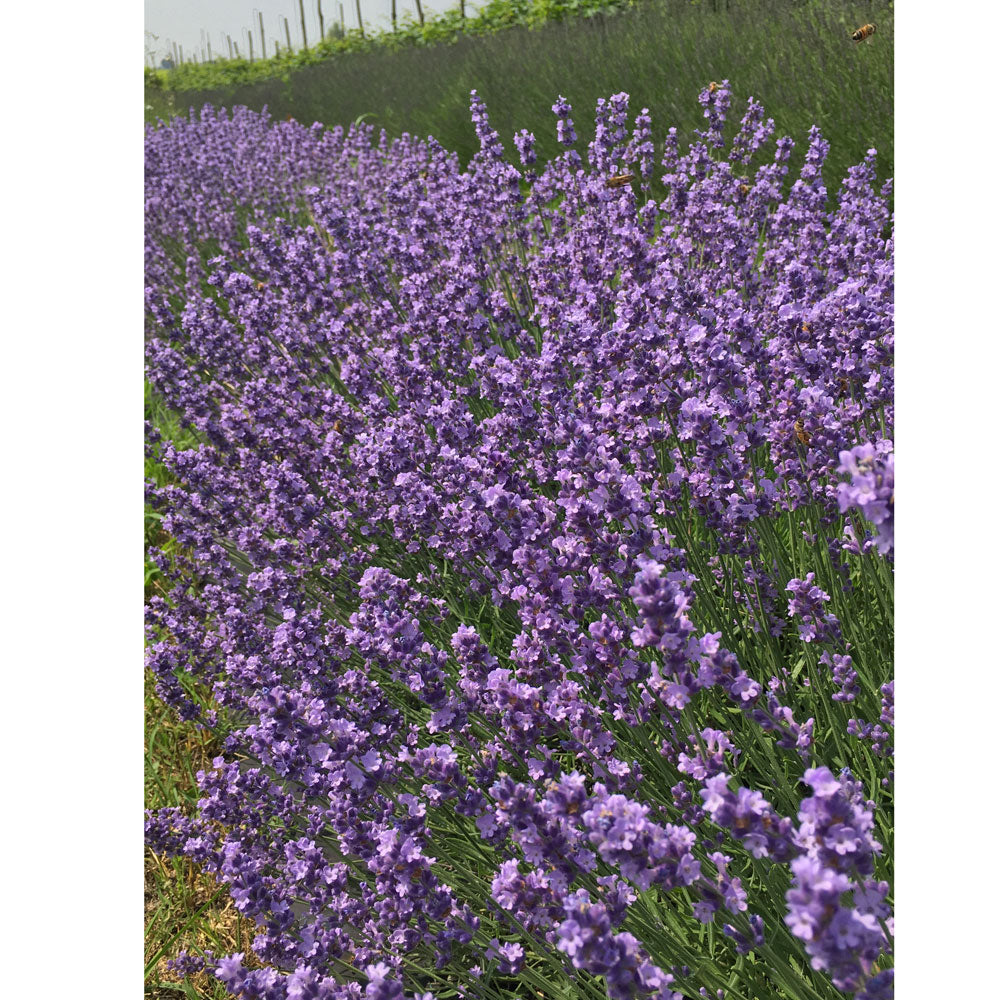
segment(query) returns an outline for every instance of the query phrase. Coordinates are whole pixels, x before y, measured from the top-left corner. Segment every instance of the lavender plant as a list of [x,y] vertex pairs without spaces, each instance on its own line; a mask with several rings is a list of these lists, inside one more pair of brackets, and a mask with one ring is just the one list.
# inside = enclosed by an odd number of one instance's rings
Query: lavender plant
[[[683,153],[672,130],[657,148],[645,108],[633,120],[625,93],[598,104],[595,141],[579,150],[568,101],[552,106],[563,153],[537,173],[531,133],[514,137],[524,170],[512,167],[475,91],[470,109],[481,149],[466,169],[434,140],[275,122],[245,109],[211,110],[147,132],[147,381],[198,446],[180,447],[150,430],[149,449],[165,471],[146,491],[169,543],[149,550],[164,591],[147,600],[148,657],[162,700],[209,730],[226,714],[224,753],[197,776],[203,795],[191,816],[173,808],[147,814],[146,839],[152,850],[190,858],[227,887],[238,911],[257,925],[252,954],[180,956],[179,969],[209,968],[233,995],[246,998],[781,997],[790,1000],[891,997],[893,257],[887,185],[874,191],[874,151],[847,175],[831,214],[821,170],[828,146],[814,128],[802,174],[782,197],[791,147],[751,98],[733,139],[725,139],[732,96],[727,81],[702,91],[706,131]],[[648,195],[657,159],[668,197]]]

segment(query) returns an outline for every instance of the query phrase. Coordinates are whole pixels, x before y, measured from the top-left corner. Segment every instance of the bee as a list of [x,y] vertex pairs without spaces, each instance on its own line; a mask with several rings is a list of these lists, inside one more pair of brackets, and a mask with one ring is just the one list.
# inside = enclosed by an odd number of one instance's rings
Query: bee
[[266,283],[262,281],[257,281],[256,283],[256,287],[258,291],[262,290],[266,287]]
[[851,39],[858,43],[870,38],[876,31],[876,24],[865,24],[851,34]]
[[342,426],[340,419],[336,419],[333,423],[332,428],[335,433],[340,433]]
[[713,81],[708,84],[708,91],[710,94],[716,92],[719,88],[719,84]]
[[847,378],[841,377],[838,380],[841,391],[841,395],[844,396],[848,395],[850,388]]
[[748,184],[742,183],[744,184],[740,184],[738,189],[740,194],[744,197],[748,195],[750,189]]
[[811,435],[805,428],[803,420],[797,419],[794,423],[794,429],[797,440],[803,445],[808,446],[811,440]]
[[607,178],[606,185],[609,188],[615,188],[622,187],[630,183],[634,176],[632,173],[622,173]]

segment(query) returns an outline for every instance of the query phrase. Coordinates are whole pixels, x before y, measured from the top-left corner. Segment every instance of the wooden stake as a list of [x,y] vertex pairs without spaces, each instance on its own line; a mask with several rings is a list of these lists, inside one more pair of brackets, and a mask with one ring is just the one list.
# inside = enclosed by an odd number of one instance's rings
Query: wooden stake
[[266,58],[266,46],[263,16],[262,12],[258,11],[259,24],[261,40],[261,50],[262,58]]
[[422,10],[422,6],[420,0],[415,0],[416,8],[418,16],[419,22],[423,27],[424,24],[424,15]]
[[303,38],[303,44],[307,49],[308,45],[306,31],[306,26],[303,3],[303,0],[299,0],[300,15]]
[[360,0],[355,0],[356,4],[357,15],[360,34],[364,38],[364,31],[361,13]]
[[321,42],[325,38],[324,19],[321,0],[317,0],[317,7],[320,32],[320,38]]

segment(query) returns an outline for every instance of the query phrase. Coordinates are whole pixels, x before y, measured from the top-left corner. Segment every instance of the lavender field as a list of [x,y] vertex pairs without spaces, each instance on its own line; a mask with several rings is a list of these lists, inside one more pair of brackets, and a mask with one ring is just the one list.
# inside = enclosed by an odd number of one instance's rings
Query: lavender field
[[[145,819],[149,856],[182,863],[212,882],[248,929],[240,948],[187,947],[179,934],[162,943],[175,979],[200,976],[219,995],[258,1000],[642,999],[879,1000],[893,996],[893,229],[888,182],[877,190],[875,149],[840,182],[832,213],[821,169],[829,147],[820,133],[779,138],[763,107],[723,82],[693,93],[705,123],[691,147],[620,93],[598,103],[594,142],[578,144],[573,118],[592,115],[554,95],[552,127],[563,152],[542,165],[531,133],[512,137],[521,168],[511,165],[475,91],[470,110],[481,148],[466,168],[435,140],[282,121],[242,108],[204,111],[146,131],[146,342],[149,544],[146,659],[159,704],[218,751],[197,773],[197,804],[153,804]],[[787,176],[794,144],[807,149],[800,177]]]

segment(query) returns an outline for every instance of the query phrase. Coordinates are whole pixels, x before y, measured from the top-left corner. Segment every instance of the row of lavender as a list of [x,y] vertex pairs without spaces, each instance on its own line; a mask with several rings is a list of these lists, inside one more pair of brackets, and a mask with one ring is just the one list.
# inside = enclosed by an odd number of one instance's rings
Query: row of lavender
[[[785,195],[791,147],[752,99],[739,126],[727,128],[728,84],[701,93],[708,128],[682,153],[673,129],[657,147],[645,111],[629,122],[626,94],[599,103],[596,139],[581,158],[566,101],[553,106],[564,154],[537,171],[531,134],[515,136],[522,169],[510,165],[475,93],[471,111],[482,149],[465,170],[436,142],[280,122],[237,108],[147,131],[147,372],[154,390],[199,436],[201,447],[180,451],[147,426],[150,452],[170,470],[171,485],[147,491],[173,545],[152,555],[163,574],[162,594],[148,601],[149,662],[162,696],[184,716],[228,734],[193,817],[168,809],[147,817],[148,845],[190,857],[227,884],[238,909],[257,923],[252,954],[179,956],[177,969],[211,968],[234,995],[248,998],[779,997],[796,1000],[891,997],[893,367],[892,242],[887,190],[873,191],[873,152],[844,182],[832,215],[820,171],[827,146],[814,130],[801,176]],[[667,196],[649,196],[655,173]]]

